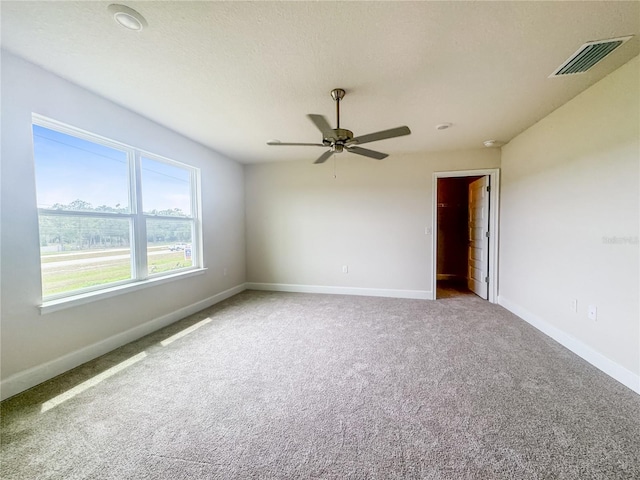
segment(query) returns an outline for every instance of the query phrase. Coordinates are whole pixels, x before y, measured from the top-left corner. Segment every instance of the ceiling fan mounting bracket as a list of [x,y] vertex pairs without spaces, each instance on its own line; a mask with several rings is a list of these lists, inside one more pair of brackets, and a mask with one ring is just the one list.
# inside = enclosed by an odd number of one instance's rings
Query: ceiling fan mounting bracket
[[331,92],[331,97],[332,97],[334,101],[339,101],[343,99],[346,93],[344,89],[336,88],[338,89],[333,89]]

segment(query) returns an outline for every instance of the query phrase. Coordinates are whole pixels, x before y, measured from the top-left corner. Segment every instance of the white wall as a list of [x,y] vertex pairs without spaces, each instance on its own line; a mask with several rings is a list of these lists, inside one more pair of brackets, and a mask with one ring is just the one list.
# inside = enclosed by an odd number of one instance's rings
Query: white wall
[[[214,296],[245,283],[244,182],[242,166],[198,144],[3,51],[2,55],[1,270],[1,374],[4,397],[45,379],[159,326],[178,319],[194,305],[203,307],[219,298]],[[75,126],[200,168],[202,176],[204,254],[206,273],[40,316],[39,307],[41,296],[38,231],[31,129],[32,111]],[[222,276],[226,266],[229,275]]]
[[[502,165],[500,264],[500,302],[549,333],[606,371],[640,392],[639,248],[638,243],[639,228],[640,90],[640,61],[638,56],[518,136],[503,148]],[[587,305],[597,305],[597,321],[587,320]],[[570,309],[571,299],[578,299],[578,311],[574,314]],[[619,237],[623,243],[607,243],[607,237]],[[556,82],[570,82],[568,78],[549,80]]]
[[[247,276],[249,284],[269,284],[268,288],[279,288],[283,285],[324,286],[338,287],[330,289],[313,288],[309,291],[378,294],[430,298],[433,290],[431,283],[432,237],[425,234],[425,228],[432,225],[432,203],[433,171],[492,168],[500,165],[500,151],[491,149],[476,150],[392,156],[380,161],[346,153],[335,156],[337,178],[334,178],[334,158],[321,165],[312,164],[317,152],[309,150],[306,160],[245,166],[247,253]],[[342,265],[348,265],[348,274],[342,273]],[[384,152],[384,141],[377,147]]]
[[[394,156],[380,162],[349,154],[337,156],[335,179],[333,158],[323,165],[312,165],[312,156],[301,161],[252,165],[242,166],[148,120],[4,52],[2,56],[1,331],[1,375],[4,397],[100,353],[97,344],[109,349],[132,338],[124,333],[144,334],[157,319],[176,320],[192,306],[210,302],[248,282],[265,286],[331,286],[336,291],[427,297],[433,294],[430,276],[432,238],[423,231],[432,224],[432,173],[442,171],[502,167],[500,263],[500,302],[579,352],[610,373],[636,382],[640,373],[638,243],[605,243],[603,237],[638,238],[639,223],[639,62],[638,57],[511,141],[502,152],[489,149]],[[31,113],[34,112],[202,168],[205,274],[40,316],[40,278],[36,202],[31,140]],[[586,306],[598,306],[598,322],[586,320]],[[578,299],[578,314],[569,311],[570,299]],[[349,265],[349,274],[342,274],[342,265]]]

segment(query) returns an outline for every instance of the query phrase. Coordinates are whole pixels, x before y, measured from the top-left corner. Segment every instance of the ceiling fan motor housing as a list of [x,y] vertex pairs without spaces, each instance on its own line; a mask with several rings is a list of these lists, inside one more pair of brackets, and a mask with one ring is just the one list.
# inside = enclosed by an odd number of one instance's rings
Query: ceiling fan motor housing
[[341,152],[343,147],[348,144],[353,138],[353,132],[349,130],[343,129],[333,129],[328,136],[326,131],[323,141],[325,145],[333,147],[341,147],[339,148],[334,148],[336,152]]

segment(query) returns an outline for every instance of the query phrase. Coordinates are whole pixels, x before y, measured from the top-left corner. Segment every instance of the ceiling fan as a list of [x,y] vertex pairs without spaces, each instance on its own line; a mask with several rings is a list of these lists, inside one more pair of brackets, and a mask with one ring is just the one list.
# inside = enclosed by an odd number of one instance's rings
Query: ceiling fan
[[282,142],[275,140],[267,142],[268,145],[277,146],[309,146],[330,147],[330,149],[321,155],[314,163],[319,164],[323,163],[335,153],[339,153],[346,150],[350,152],[379,160],[386,158],[388,154],[383,153],[359,147],[358,145],[381,140],[411,134],[410,129],[406,126],[399,127],[355,137],[352,131],[340,128],[340,102],[345,96],[345,89],[337,89],[331,90],[331,95],[336,104],[337,127],[333,130],[324,116],[315,114],[307,114],[310,119],[321,132],[323,136],[322,143],[298,143]]

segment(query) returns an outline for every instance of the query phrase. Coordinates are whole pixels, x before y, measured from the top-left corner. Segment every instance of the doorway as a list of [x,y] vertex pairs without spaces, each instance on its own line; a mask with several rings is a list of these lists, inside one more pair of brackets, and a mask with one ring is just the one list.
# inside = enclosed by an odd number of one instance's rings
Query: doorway
[[493,303],[497,303],[497,268],[499,173],[498,169],[434,173],[433,234],[433,244],[432,285],[435,299],[446,298],[462,295],[476,295]]

